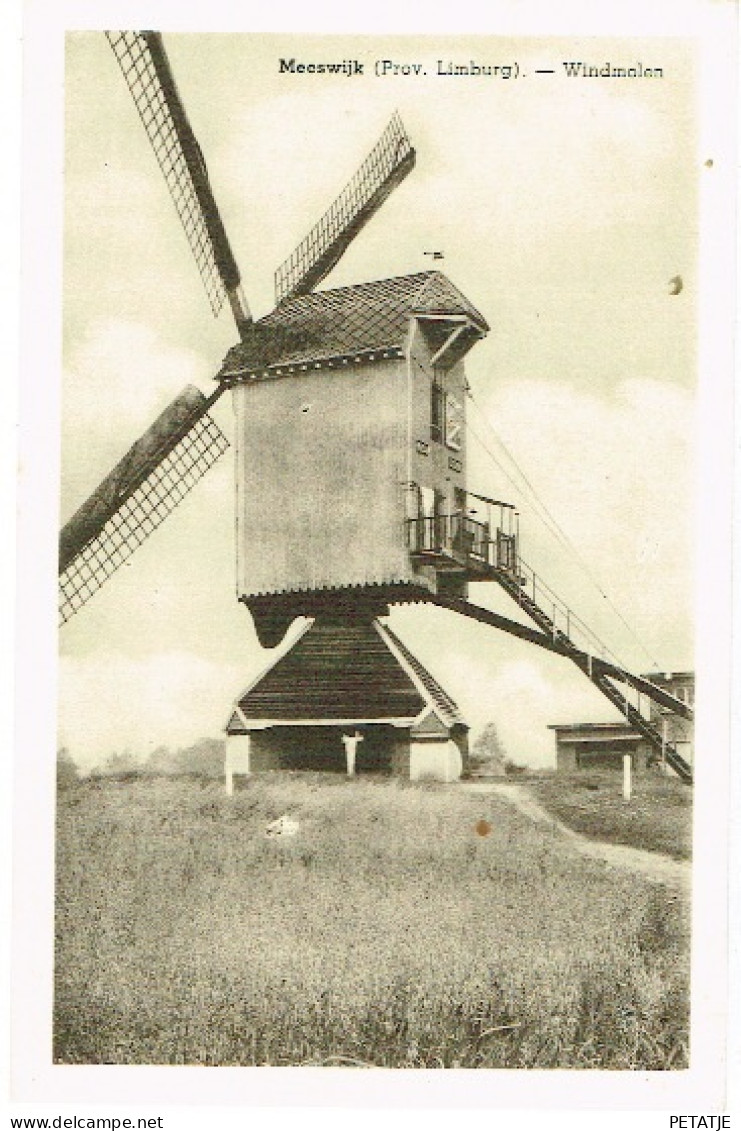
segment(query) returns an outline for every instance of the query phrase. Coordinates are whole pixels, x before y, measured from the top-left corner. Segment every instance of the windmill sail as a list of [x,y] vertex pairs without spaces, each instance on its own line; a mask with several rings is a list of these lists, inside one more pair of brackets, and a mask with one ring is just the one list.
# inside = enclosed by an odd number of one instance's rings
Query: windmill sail
[[379,140],[351,179],[321,219],[275,273],[276,302],[312,291],[327,275],[336,264],[355,236],[381,206],[394,189],[415,166],[415,152],[398,113],[394,113]]
[[124,76],[167,184],[197,264],[214,316],[219,313],[227,295],[239,329],[242,333],[251,320],[241,293],[240,276],[211,188],[204,159],[182,104],[160,35],[154,32],[127,32],[106,32]]
[[162,413],[63,528],[60,537],[59,568],[60,623],[66,623],[165,519],[228,447],[228,442],[207,411],[221,390],[208,399],[194,386],[188,386]]

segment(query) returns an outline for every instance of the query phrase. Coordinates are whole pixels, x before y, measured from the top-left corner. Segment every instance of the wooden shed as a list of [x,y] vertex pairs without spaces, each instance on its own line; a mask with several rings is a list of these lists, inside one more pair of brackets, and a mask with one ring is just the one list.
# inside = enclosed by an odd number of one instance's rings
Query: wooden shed
[[[663,756],[638,730],[625,722],[604,722],[552,725],[548,728],[554,731],[556,744],[556,769],[560,772],[598,768],[622,770],[624,754],[630,754],[635,772],[660,765],[669,773],[675,773]],[[649,699],[649,721],[666,744],[670,743],[691,768],[694,758],[694,733],[692,721],[682,717],[675,711]],[[642,678],[663,689],[690,707],[694,705],[694,673],[685,671],[673,673],[654,672],[645,674]]]
[[634,771],[645,768],[652,755],[652,748],[639,732],[625,722],[605,723],[586,723],[555,725],[548,727],[555,732],[556,748],[556,768],[558,772],[567,773],[576,770],[607,768],[623,771],[623,755],[631,755]]
[[[432,271],[303,295],[283,301],[271,314],[255,323],[247,340],[230,351],[217,378],[231,386],[236,420],[238,598],[251,608],[263,644],[277,644],[292,615],[317,615],[316,595],[363,592],[386,602],[413,600],[440,589],[464,597],[468,578],[486,570],[475,549],[489,537],[488,526],[469,517],[466,497],[465,378],[462,359],[489,328],[483,317],[443,274]],[[286,622],[272,635],[263,626],[283,608]]]
[[286,769],[319,770],[349,774],[377,773],[398,775],[415,780],[455,781],[468,767],[468,729],[455,703],[390,628],[379,620],[326,617],[309,622],[297,640],[279,654],[268,669],[261,673],[236,701],[226,728],[226,788],[231,793],[234,775]]

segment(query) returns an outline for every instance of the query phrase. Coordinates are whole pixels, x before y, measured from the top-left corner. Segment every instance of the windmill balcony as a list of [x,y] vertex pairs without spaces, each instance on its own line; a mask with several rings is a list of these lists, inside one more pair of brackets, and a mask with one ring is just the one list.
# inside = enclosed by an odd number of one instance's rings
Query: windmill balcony
[[495,577],[498,571],[505,570],[509,572],[515,569],[516,563],[515,537],[498,530],[492,539],[490,525],[460,513],[418,517],[408,520],[408,537],[412,556],[421,563],[434,566],[440,572],[458,572],[479,580]]

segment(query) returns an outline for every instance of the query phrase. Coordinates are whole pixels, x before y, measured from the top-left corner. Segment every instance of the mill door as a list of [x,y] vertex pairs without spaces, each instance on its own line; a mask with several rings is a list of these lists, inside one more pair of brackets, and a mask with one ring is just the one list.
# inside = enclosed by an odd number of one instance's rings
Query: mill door
[[440,510],[439,495],[433,488],[420,486],[419,491],[419,527],[420,533],[419,548],[428,552],[435,552],[439,550],[440,546],[439,529],[438,531]]
[[440,553],[445,535],[443,528],[445,524],[445,516],[442,512],[444,499],[442,494],[433,487],[424,487],[420,486],[420,550],[425,550],[431,553]]

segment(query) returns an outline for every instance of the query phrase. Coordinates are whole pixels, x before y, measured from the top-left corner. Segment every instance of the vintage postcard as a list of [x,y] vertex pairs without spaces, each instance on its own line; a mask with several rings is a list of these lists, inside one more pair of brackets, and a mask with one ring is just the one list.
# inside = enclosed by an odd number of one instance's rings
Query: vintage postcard
[[[29,12],[30,115],[54,106],[53,183],[33,186],[54,232],[51,344],[29,341],[24,369],[60,467],[27,449],[40,494],[22,537],[43,536],[41,602],[23,614],[36,642],[50,642],[50,690],[23,693],[16,807],[43,799],[29,819],[44,896],[39,909],[20,888],[18,986],[39,985],[17,1015],[15,1077],[19,1100],[241,1105],[285,1102],[286,1080],[303,1102],[339,1102],[394,1103],[724,1111],[727,1016],[725,902],[728,735],[732,263],[718,226],[732,224],[729,119],[734,33],[728,10],[708,3],[671,22],[526,26],[506,9],[485,27],[305,31],[170,20],[61,21],[51,33]],[[39,74],[44,47],[64,93]],[[20,830],[20,862],[31,859],[31,831]],[[26,644],[20,676],[35,666]]]

